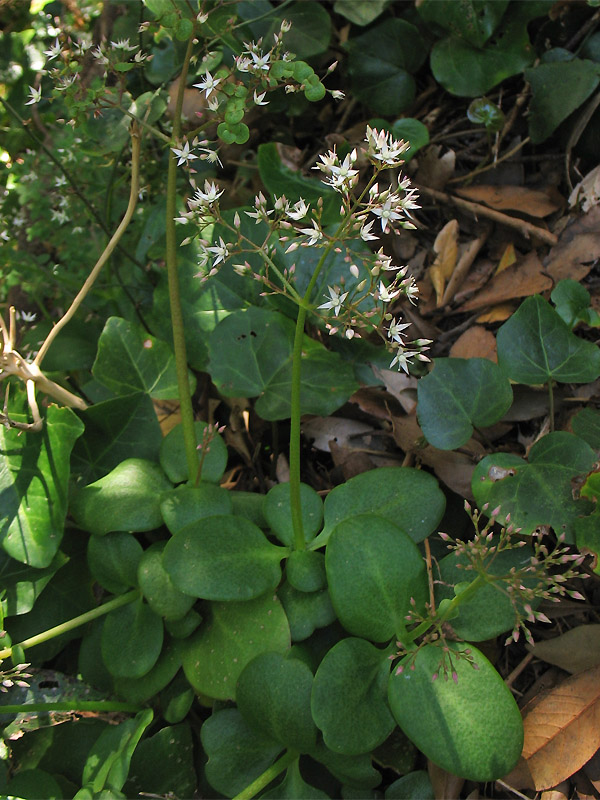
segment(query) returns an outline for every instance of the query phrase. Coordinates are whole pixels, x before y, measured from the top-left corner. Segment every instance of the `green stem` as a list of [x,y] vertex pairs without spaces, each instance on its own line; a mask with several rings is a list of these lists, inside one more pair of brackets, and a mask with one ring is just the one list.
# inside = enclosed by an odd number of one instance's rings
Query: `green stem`
[[0,710],[2,714],[16,714],[47,711],[58,712],[67,712],[88,711],[101,713],[112,712],[123,712],[136,713],[141,710],[139,706],[134,704],[116,701],[80,701],[74,698],[74,700],[50,702],[26,703],[0,706]]
[[85,613],[16,644],[11,647],[0,650],[0,660],[10,657],[14,648],[18,647],[26,649],[50,640],[102,616],[137,599],[140,595],[139,590],[135,589],[117,597],[112,600]]
[[554,412],[554,404],[553,383],[551,378],[548,381],[549,407],[549,417],[550,431],[554,432],[555,428],[554,419],[555,410]]
[[[197,444],[195,432],[193,409],[189,386],[186,346],[179,280],[177,268],[176,211],[177,157],[169,150],[169,159],[167,183],[166,220],[166,258],[172,330],[181,416],[189,481],[195,480],[198,467]],[[173,123],[173,137],[176,141],[181,135],[181,116],[186,79],[193,48],[195,31],[189,39],[180,78]]]
[[241,792],[234,797],[233,800],[251,800],[258,792],[264,788],[298,758],[298,753],[293,750],[289,750]]

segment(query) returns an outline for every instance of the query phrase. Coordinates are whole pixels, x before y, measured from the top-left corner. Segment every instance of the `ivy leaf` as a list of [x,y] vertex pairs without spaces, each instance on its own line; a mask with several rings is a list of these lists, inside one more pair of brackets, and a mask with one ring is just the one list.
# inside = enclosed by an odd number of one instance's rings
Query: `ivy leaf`
[[382,743],[390,734],[396,725],[388,706],[386,692],[390,669],[389,653],[361,639],[355,638],[346,638],[336,644],[326,653],[315,675],[312,693],[312,708],[313,718],[323,734],[325,744],[334,752],[352,755],[369,752]]
[[591,504],[586,499],[574,500],[571,481],[590,472],[596,459],[596,454],[588,444],[578,437],[566,432],[555,432],[546,435],[531,448],[528,462],[510,453],[498,453],[486,457],[477,465],[472,478],[472,489],[477,503],[480,507],[486,503],[492,508],[501,507],[500,522],[510,513],[512,523],[521,528],[524,534],[530,534],[540,525],[551,525],[557,535],[565,531],[567,543],[574,543],[574,525],[578,517],[583,516],[591,510]]
[[513,396],[509,381],[497,365],[485,358],[462,359],[458,358],[441,358],[435,360],[433,370],[418,382],[418,401],[417,412],[419,423],[427,440],[435,447],[449,450],[457,448],[470,439],[474,427],[486,427],[496,423],[511,406]]
[[388,0],[336,0],[334,7],[335,12],[343,16],[351,22],[357,25],[366,26],[376,19],[383,12]]
[[326,568],[330,597],[341,623],[349,633],[376,642],[384,642],[399,634],[405,628],[405,619],[412,597],[419,609],[426,599],[426,586],[424,562],[414,542],[404,531],[387,520],[373,514],[363,514],[344,520],[335,528],[328,541],[326,552]]
[[[464,647],[454,642],[448,642],[451,651],[445,656],[448,672],[456,674],[456,682],[448,675],[444,675],[440,663],[444,654],[441,648],[429,643],[403,660],[405,668],[401,674],[392,673],[389,684],[389,701],[392,713],[400,726],[417,747],[436,764],[455,775],[474,781],[492,781],[505,775],[517,764],[523,744],[523,726],[520,712],[510,691],[490,662],[475,647],[470,647],[472,659],[479,669],[474,669],[466,659],[453,652]],[[433,675],[440,675],[436,680],[431,680]]]
[[591,295],[577,280],[563,279],[556,285],[551,294],[551,298],[556,307],[557,312],[572,330],[579,322],[583,322],[590,326],[600,326],[600,314],[591,308]]
[[589,444],[596,450],[600,450],[600,412],[594,410],[590,408],[584,408],[571,419],[571,426],[574,433]]
[[550,381],[584,383],[594,381],[600,374],[600,348],[590,342],[580,339],[572,333],[569,327],[554,309],[539,294],[526,299],[515,313],[502,325],[497,334],[498,362],[508,377],[517,382],[527,384],[541,384]]
[[417,6],[419,14],[424,21],[430,25],[439,26],[477,48],[483,47],[498,26],[508,6],[508,0],[461,0],[457,3],[453,0],[425,0]]

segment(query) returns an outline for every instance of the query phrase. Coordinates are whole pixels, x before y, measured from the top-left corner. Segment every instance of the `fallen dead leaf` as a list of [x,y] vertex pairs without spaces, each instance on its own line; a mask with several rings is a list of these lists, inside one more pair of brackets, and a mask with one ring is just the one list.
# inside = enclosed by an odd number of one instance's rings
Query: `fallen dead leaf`
[[415,176],[415,182],[434,189],[442,190],[451,176],[453,175],[455,168],[456,156],[454,150],[449,150],[440,156],[442,149],[441,145],[432,145],[420,152],[418,159],[419,167]]
[[385,370],[377,367],[373,367],[373,371],[376,377],[383,382],[388,393],[392,395],[400,404],[403,410],[408,414],[412,413],[416,407],[417,399],[417,379],[404,373],[393,370]]
[[516,263],[517,257],[515,251],[514,245],[510,242],[506,247],[503,253],[497,268],[496,275],[503,271],[510,266]]
[[339,446],[333,439],[330,443],[330,450],[333,462],[336,468],[340,471],[344,481],[370,470],[374,468],[375,464],[371,458],[364,452],[348,447]]
[[582,672],[600,664],[600,624],[589,624],[576,627],[555,638],[527,645],[527,650],[541,660],[559,667],[573,674]]
[[523,709],[524,717],[524,741],[523,754],[537,791],[541,791],[555,786],[578,771],[594,754],[600,746],[600,665],[569,678],[546,694],[529,713],[527,707]]
[[334,417],[313,417],[302,424],[302,432],[308,438],[313,440],[313,446],[323,452],[331,452],[330,444],[332,440],[338,447],[349,448],[356,448],[356,441],[362,434],[374,432],[373,425],[349,419]]
[[436,800],[453,800],[459,796],[466,779],[455,776],[428,759],[427,766],[428,772]]
[[455,341],[450,350],[450,356],[457,358],[471,358],[475,357],[486,358],[497,363],[497,357],[496,340],[494,334],[482,326],[475,325],[468,329]]
[[540,800],[568,800],[570,795],[571,787],[569,781],[563,781],[558,785],[551,789],[545,791],[541,793]]
[[575,216],[574,220],[566,227],[560,236],[558,244],[552,247],[544,262],[544,270],[557,282],[562,279],[567,278],[580,281],[588,274],[600,256],[600,206],[595,206],[586,214],[582,216]]
[[596,791],[600,793],[600,749],[592,757],[583,767],[584,772]]
[[441,304],[446,283],[452,274],[457,262],[459,226],[457,219],[452,219],[439,232],[432,247],[436,256],[434,262],[429,268],[428,273],[436,294],[437,306]]
[[499,274],[495,275],[489,283],[471,299],[461,305],[458,311],[463,312],[471,311],[505,302],[511,299],[525,297],[551,289],[553,284],[551,278],[543,274],[544,268],[535,251],[532,251],[520,259],[516,263]]
[[523,186],[501,185],[477,185],[455,190],[456,194],[474,202],[482,203],[498,211],[516,211],[537,218],[543,218],[562,209],[566,203],[564,199],[553,187],[543,190],[534,190]]
[[598,165],[587,174],[574,188],[569,198],[569,205],[572,209],[579,202],[581,202],[581,208],[585,214],[593,207],[600,203],[600,165]]
[[153,405],[161,430],[163,437],[167,435],[175,426],[181,422],[181,416],[179,402],[174,400],[154,400]]
[[482,324],[490,324],[504,321],[512,315],[518,306],[516,302],[501,303],[493,307],[488,311],[481,314],[476,318],[476,322]]

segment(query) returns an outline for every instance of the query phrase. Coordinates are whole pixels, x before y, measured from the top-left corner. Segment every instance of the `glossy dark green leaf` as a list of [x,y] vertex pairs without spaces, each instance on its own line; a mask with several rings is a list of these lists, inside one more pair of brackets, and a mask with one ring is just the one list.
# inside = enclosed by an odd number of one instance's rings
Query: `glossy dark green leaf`
[[179,486],[165,496],[161,504],[161,512],[165,523],[173,535],[184,527],[205,517],[233,513],[233,505],[229,491],[209,483],[202,483],[197,487],[186,485]]
[[600,375],[600,348],[593,343],[577,337],[554,309],[539,294],[526,299],[515,313],[502,326],[497,333],[498,362],[507,376],[518,383],[539,384],[552,380],[568,383],[581,383],[593,381]]
[[[160,463],[167,477],[174,483],[180,483],[191,479],[189,478],[182,424],[178,424],[163,439],[160,449]],[[228,457],[226,445],[222,437],[216,432],[211,435],[210,442],[205,447],[206,451],[202,462],[201,480],[210,482],[218,483],[224,473]],[[194,427],[197,441],[200,446],[203,442],[203,436],[208,426],[206,422],[196,421]],[[191,480],[196,481],[198,475],[193,475]],[[199,463],[203,453],[199,451]]]
[[323,659],[315,675],[312,693],[312,708],[313,718],[323,734],[325,744],[334,752],[352,755],[369,752],[382,743],[390,734],[396,725],[387,702],[387,687],[390,670],[389,653],[361,639],[347,637],[330,649]]
[[405,627],[405,618],[413,598],[418,609],[423,606],[427,592],[424,562],[413,540],[401,529],[384,518],[371,514],[363,514],[344,520],[334,530],[328,542],[326,552],[326,567],[330,598],[341,623],[349,633],[377,642],[383,642],[401,634]]
[[415,83],[412,75],[422,64],[426,57],[427,50],[418,30],[415,26],[399,18],[391,18],[371,28],[365,33],[350,39],[347,45],[348,53],[348,67],[353,93],[374,112],[389,115],[399,114],[407,109],[412,104],[415,94]]
[[[294,535],[291,514],[290,483],[280,483],[274,485],[265,496],[264,505],[264,514],[271,530],[283,544],[292,546],[294,541]],[[312,540],[321,528],[323,517],[323,501],[314,489],[306,484],[302,483],[300,489],[304,533],[306,542]]]
[[595,449],[600,451],[600,412],[594,410],[590,408],[585,408],[572,418],[571,425],[574,433],[578,436],[583,439]]
[[565,432],[554,432],[543,437],[530,449],[528,462],[512,454],[500,453],[485,457],[477,466],[472,476],[472,488],[475,499],[479,506],[489,503],[490,510],[500,505],[499,521],[505,520],[507,514],[511,513],[511,522],[526,534],[532,533],[539,525],[551,525],[557,534],[566,532],[567,542],[574,542],[574,524],[578,517],[587,515],[591,510],[590,501],[583,499],[573,499],[572,480],[588,473],[596,459],[596,454],[584,440]]
[[336,0],[334,7],[334,11],[349,20],[353,23],[362,26],[368,25],[373,21],[382,13],[386,6],[387,0]]
[[[395,719],[407,735],[423,753],[435,763],[453,774],[474,781],[492,781],[505,775],[516,765],[521,753],[523,742],[523,726],[520,712],[510,690],[488,660],[474,646],[469,649],[477,670],[464,658],[459,658],[455,651],[465,646],[449,642],[450,653],[445,656],[448,673],[445,680],[441,663],[443,651],[432,643],[421,647],[413,661],[414,669],[406,667],[399,676],[393,669],[389,684],[389,703]],[[456,676],[456,683],[451,676],[453,672]]]
[[107,475],[77,492],[71,502],[71,511],[78,524],[85,530],[97,535],[103,535],[111,531],[145,531],[160,527],[162,520],[160,505],[164,494],[172,489],[172,485],[157,464],[142,459],[132,458],[122,462]]
[[[174,356],[169,346],[164,342],[148,334],[142,327],[117,317],[110,317],[107,321],[98,343],[98,353],[92,369],[94,377],[117,395],[127,395],[137,392],[145,392],[155,399],[169,399],[178,397],[177,381]],[[195,382],[190,374],[190,391],[194,390]]]
[[207,610],[207,617],[199,631],[190,639],[183,655],[183,666],[187,679],[196,690],[216,699],[235,699],[236,682],[242,670],[256,656],[268,651],[285,652],[290,646],[290,633],[286,616],[277,598],[269,594],[250,601],[241,602],[211,603]]
[[260,800],[269,798],[272,800],[327,800],[329,795],[305,782],[300,772],[299,761],[297,758],[288,768],[285,776],[282,782],[262,795]]
[[455,449],[467,442],[473,433],[473,427],[487,427],[497,422],[511,406],[513,396],[509,381],[497,365],[486,358],[441,358],[435,360],[433,370],[418,382],[418,402],[417,411],[419,423],[427,440],[438,449]]
[[588,516],[579,518],[575,520],[576,545],[580,551],[587,550],[597,555],[593,568],[596,573],[600,575],[600,560],[598,556],[600,552],[600,472],[596,471],[589,474],[580,491],[580,495],[589,499],[594,505],[593,512]]
[[171,793],[180,798],[193,797],[196,791],[197,783],[194,765],[194,746],[190,725],[183,723],[162,728],[152,736],[141,741],[136,748],[132,756],[129,777],[124,789],[128,797],[136,797],[154,793],[164,795]]
[[463,0],[459,3],[449,0],[424,0],[418,7],[419,16],[429,25],[438,26],[478,48],[482,47],[492,35],[498,26],[508,6],[508,0]]
[[237,706],[248,724],[286,747],[302,752],[310,752],[316,744],[317,729],[311,715],[311,693],[313,676],[307,665],[294,658],[285,658],[280,652],[261,654],[248,663],[238,678],[236,690]]
[[327,496],[324,507],[324,531],[312,542],[311,547],[320,547],[326,543],[333,529],[339,522],[359,514],[375,513],[404,529],[415,542],[420,542],[435,530],[444,512],[445,498],[434,477],[420,470],[409,468],[386,467],[363,473],[334,488]]
[[165,569],[162,557],[166,542],[162,541],[153,544],[144,551],[137,568],[137,577],[140,589],[144,597],[153,611],[165,619],[181,619],[190,609],[194,603],[194,598],[181,592],[173,583],[170,576]]
[[163,562],[166,571],[177,589],[191,596],[212,600],[248,600],[275,589],[281,578],[280,562],[287,553],[287,549],[271,544],[259,528],[245,518],[228,515],[221,515],[206,518],[184,527],[170,539],[164,551]]
[[151,610],[142,600],[138,599],[130,603],[108,613],[102,631],[102,654],[104,662],[110,673],[116,678],[139,678],[150,671],[159,658],[163,642],[163,620]]
[[427,128],[423,123],[416,119],[410,118],[402,118],[397,120],[390,126],[390,130],[394,139],[404,141],[410,143],[410,147],[405,152],[402,157],[407,163],[418,151],[429,143],[429,132]]
[[[13,428],[0,427],[0,491],[2,495],[2,508],[0,514],[0,541],[6,553],[16,560],[37,568],[47,567],[52,561],[61,543],[67,507],[67,487],[69,479],[69,459],[75,441],[83,433],[83,425],[72,410],[51,405],[47,411],[43,430],[39,432],[25,433]],[[18,421],[27,421],[27,417],[11,414]]]
[[597,311],[591,308],[591,295],[577,280],[563,279],[556,285],[551,294],[551,299],[555,306],[557,312],[572,330],[579,322],[583,322],[590,326],[600,326],[600,316]]
[[101,536],[93,536],[89,538],[87,550],[87,559],[91,574],[100,585],[112,593],[119,594],[138,584],[137,574],[138,566],[143,554],[143,547],[132,534],[123,532],[114,532]]
[[[310,59],[325,52],[329,46],[332,24],[330,14],[322,5],[308,5],[303,2],[295,2],[280,13],[281,18],[291,22],[291,29],[284,39],[285,47],[296,54],[298,59]],[[273,26],[272,33],[276,33],[281,25],[278,19],[277,24]]]
[[157,462],[162,436],[155,409],[149,396],[144,393],[137,393],[94,404],[83,413],[85,424],[85,432],[75,445],[73,450],[71,466],[79,482],[85,484],[91,483],[107,474],[125,459],[133,457]]
[[316,629],[325,627],[333,622],[337,618],[326,589],[310,592],[301,591],[293,587],[287,580],[278,590],[278,595],[286,614],[288,620],[292,641],[297,642],[306,640]]
[[5,616],[18,615],[28,613],[33,607],[36,600],[57,571],[68,562],[68,557],[59,551],[46,568],[37,569],[23,564],[11,558],[5,553],[0,550],[0,584],[4,592],[3,596],[0,600],[2,612]]
[[165,629],[173,638],[184,639],[191,635],[197,628],[202,620],[202,616],[193,608],[183,617],[176,620],[164,620]]
[[576,58],[568,62],[542,63],[525,71],[525,79],[529,82],[532,92],[529,119],[529,130],[532,142],[536,144],[545,141],[563,121],[587,99],[597,87],[600,80],[600,65],[590,60]]
[[201,732],[202,747],[209,758],[205,768],[206,778],[214,789],[227,797],[235,796],[249,785],[271,765],[282,749],[281,744],[266,736],[248,725],[237,708],[227,708],[213,713],[202,725]]

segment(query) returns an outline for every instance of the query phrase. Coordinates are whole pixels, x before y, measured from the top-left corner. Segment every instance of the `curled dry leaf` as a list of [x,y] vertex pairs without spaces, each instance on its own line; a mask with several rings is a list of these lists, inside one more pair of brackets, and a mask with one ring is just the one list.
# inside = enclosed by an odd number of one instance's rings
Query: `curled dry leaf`
[[461,306],[458,311],[463,312],[475,310],[505,302],[510,299],[530,296],[551,289],[553,285],[551,278],[544,274],[544,268],[534,250],[520,259],[514,264],[493,277],[487,285],[473,297]]
[[600,206],[594,206],[586,215],[576,217],[564,230],[560,236],[558,244],[552,247],[547,257],[544,261],[544,271],[552,277],[555,282],[568,278],[579,281],[587,275],[600,257]]
[[528,650],[541,660],[559,667],[573,674],[577,674],[600,664],[600,623],[579,626],[555,638],[526,645]]
[[579,202],[581,202],[581,207],[584,212],[588,212],[593,206],[600,204],[600,165],[598,165],[587,174],[574,188],[569,198],[569,205],[572,209]]
[[429,267],[429,277],[436,293],[437,305],[441,305],[446,283],[452,274],[457,262],[459,225],[457,220],[453,219],[446,224],[437,235],[432,249],[436,255],[434,263]]

